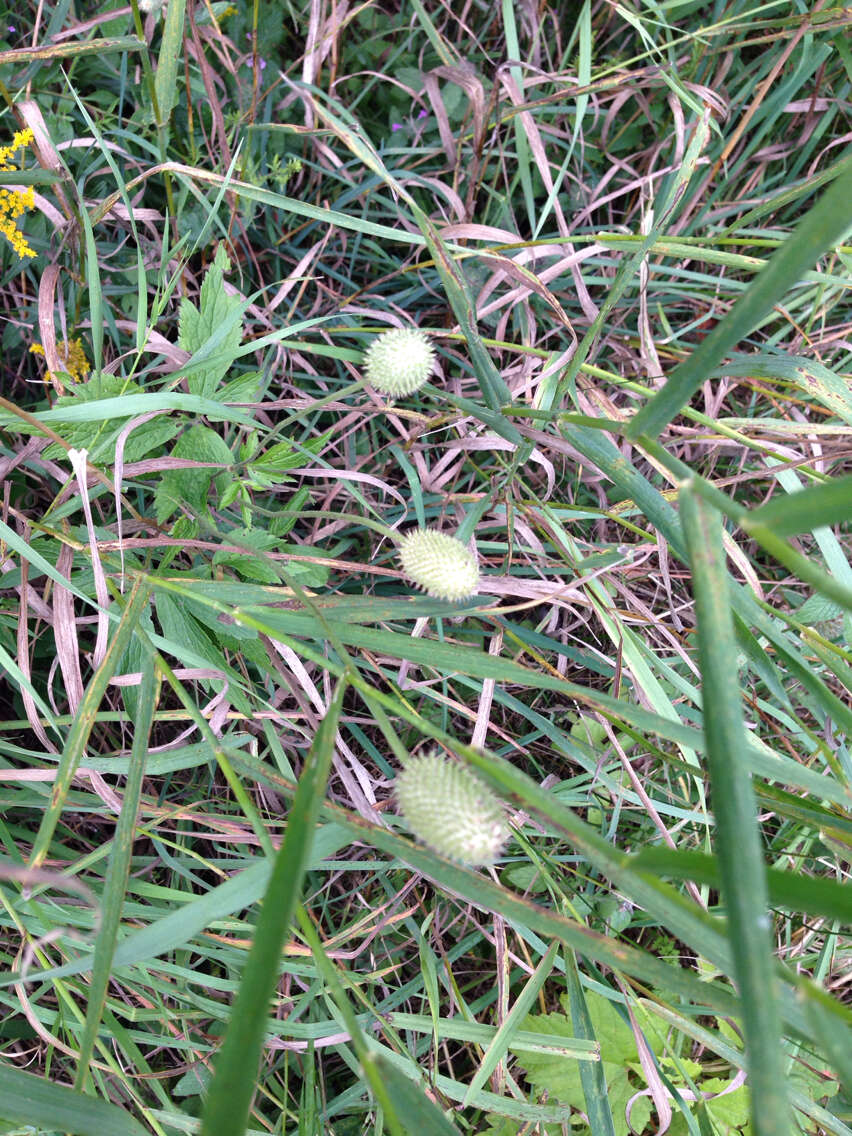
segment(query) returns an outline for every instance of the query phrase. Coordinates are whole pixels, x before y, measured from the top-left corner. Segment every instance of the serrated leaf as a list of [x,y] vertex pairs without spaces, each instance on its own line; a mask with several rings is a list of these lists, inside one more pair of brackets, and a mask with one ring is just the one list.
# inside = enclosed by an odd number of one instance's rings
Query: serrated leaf
[[273,564],[261,554],[267,551],[278,551],[280,543],[275,536],[263,530],[236,529],[227,535],[226,540],[235,544],[257,550],[257,556],[248,551],[239,552],[228,549],[222,549],[215,554],[213,560],[214,566],[227,565],[233,567],[242,578],[262,583],[275,584],[280,583],[280,575]]
[[163,637],[179,648],[187,648],[208,661],[213,668],[224,669],[225,662],[207,634],[171,595],[160,590],[156,595],[156,610]]
[[[245,579],[263,583],[280,584],[282,576],[272,562],[264,559],[262,552],[269,551],[297,556],[325,555],[323,551],[309,546],[283,542],[273,534],[262,530],[237,529],[230,534],[235,544],[246,545],[257,549],[259,554],[253,556],[249,551],[239,552],[224,548],[215,554],[213,562],[216,566],[226,564],[232,566]],[[314,589],[323,586],[327,581],[330,572],[328,566],[297,560],[283,563],[286,576],[295,579],[303,586]]]
[[[601,1063],[616,1133],[620,1136],[631,1136],[625,1117],[626,1104],[638,1089],[630,1078],[632,1074],[642,1075],[635,1038],[629,1025],[608,1000],[591,992],[586,992],[586,1001],[595,1037],[601,1046]],[[585,1102],[578,1062],[543,1053],[525,1054],[519,1059],[529,1081],[538,1089],[546,1090],[550,1101],[558,1100],[583,1111]],[[569,1013],[553,1013],[546,1015],[534,1015],[527,1018],[523,1027],[545,1033],[571,1035],[572,1025]],[[652,1018],[638,1007],[634,1012],[651,1050],[658,1055],[663,1051],[663,1045],[656,1029],[652,1028]],[[642,1131],[651,1114],[651,1105],[647,1099],[641,1097],[631,1109],[631,1121],[636,1131]],[[566,996],[561,1001],[568,1011],[568,1000]],[[576,1133],[588,1133],[588,1128],[579,1128]]]
[[[211,483],[224,485],[230,476],[209,467],[169,470],[164,474],[155,494],[155,506],[157,522],[162,524],[169,519],[178,508],[185,505],[196,515],[205,513]],[[177,442],[171,456],[228,466],[234,462],[233,455],[224,440],[211,428],[197,424],[186,431]]]
[[207,606],[187,599],[185,603],[186,608],[199,623],[208,628],[214,633],[216,643],[226,650],[238,653],[265,672],[269,664],[266,652],[260,641],[259,634],[255,629],[246,627],[240,624],[223,619],[222,614]]
[[156,595],[156,609],[163,636],[175,646],[174,656],[182,660],[181,649],[193,652],[212,667],[222,672],[228,683],[228,700],[239,712],[251,714],[251,707],[239,683],[239,677],[228,665],[222,649],[232,646],[246,654],[249,643],[225,642],[228,637],[219,632],[220,624],[210,625],[216,635],[215,642],[198,620],[167,592],[159,590]]
[[188,299],[184,298],[180,305],[178,346],[194,355],[213,341],[215,342],[215,360],[208,366],[192,372],[187,379],[190,393],[204,397],[213,397],[215,390],[237,356],[242,338],[242,317],[245,305],[237,296],[227,294],[224,288],[224,274],[230,269],[230,263],[224,251],[224,247],[220,245],[213,262],[206,274],[201,287],[198,308]]
[[[113,460],[117,437],[133,415],[129,414],[104,420],[65,422],[58,428],[63,437],[74,448],[87,450],[93,462]],[[55,411],[112,398],[119,399],[132,395],[144,394],[143,388],[118,376],[103,374],[70,388],[69,393],[56,399]],[[139,426],[130,434],[125,445],[124,460],[128,462],[140,460],[171,439],[180,427],[172,418],[158,417]],[[44,457],[52,460],[64,458],[66,450],[56,443],[51,443],[44,449]]]
[[247,466],[247,474],[256,482],[265,487],[271,487],[287,480],[286,471],[306,465],[306,451],[312,455],[319,453],[328,441],[332,433],[330,430],[301,444],[298,449],[287,441],[276,443]]
[[809,625],[832,621],[843,616],[844,610],[840,605],[821,595],[814,593],[795,611],[795,618]]
[[[731,1092],[703,1101],[703,1107],[713,1126],[713,1131],[720,1136],[751,1136],[752,1128],[749,1119],[749,1093],[747,1087],[743,1085]],[[723,1092],[730,1082],[715,1077],[700,1082],[700,1088],[702,1092],[719,1094]],[[689,1130],[687,1123],[682,1114],[676,1112],[669,1130],[669,1136],[688,1136]],[[692,1105],[691,1111],[696,1112],[699,1105]]]
[[215,393],[216,400],[225,403],[252,403],[257,399],[264,376],[259,372],[250,372],[228,382]]

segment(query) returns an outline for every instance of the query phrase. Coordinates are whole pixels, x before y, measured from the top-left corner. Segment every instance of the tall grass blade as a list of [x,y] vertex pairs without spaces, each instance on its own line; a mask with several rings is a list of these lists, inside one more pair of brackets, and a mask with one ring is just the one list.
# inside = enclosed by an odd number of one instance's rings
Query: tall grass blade
[[334,751],[334,741],[346,683],[341,680],[315,736],[289,816],[286,836],[276,858],[257,924],[253,943],[205,1105],[201,1129],[202,1136],[243,1136],[248,1122],[270,1003],[278,977],[281,956],[298,901]]
[[627,437],[636,440],[643,434],[655,438],[667,423],[672,420],[726,355],[755,328],[810,267],[842,238],[852,222],[849,205],[852,195],[852,159],[848,159],[835,180],[799,223],[794,232],[775,253],[760,274],[727,314],[689,356],[674,371],[662,390],[636,414],[628,426]]
[[765,869],[754,796],[745,761],[747,742],[737,675],[737,647],[729,601],[728,579],[719,515],[687,486],[680,493],[682,521],[689,548],[698,632],[698,648],[703,687],[703,718],[716,827],[716,844],[728,921],[730,946],[741,1003],[751,1097],[752,1121],[756,1136],[781,1136],[790,1131],[790,1108],[786,1093],[785,1065],[781,1047],[781,1024],[777,1005]]
[[101,921],[96,940],[85,1022],[75,1078],[75,1089],[85,1089],[89,1066],[94,1050],[109,983],[130,868],[143,779],[155,706],[157,681],[151,661],[147,659],[142,672],[127,779],[125,783],[121,812],[117,823],[103,891]]
[[186,0],[169,0],[166,11],[155,79],[156,103],[158,114],[157,126],[165,126],[178,99],[177,90],[177,73],[183,39]]
[[[585,1101],[585,1109],[591,1131],[597,1136],[615,1136],[615,1127],[607,1090],[605,1073],[602,1062],[584,1062],[579,1063],[579,1073]],[[587,1006],[580,979],[575,952],[565,950],[565,968],[572,1025],[577,1036],[592,1042],[597,1042],[591,1017]]]
[[33,845],[29,863],[33,867],[39,867],[44,862],[76,770],[79,766],[107,686],[123,656],[132,633],[148,601],[148,587],[139,577],[128,600],[127,605],[101,665],[91,679],[68,734],[57,771],[49,804],[43,814]]
[[852,520],[852,475],[835,478],[825,484],[804,489],[788,495],[778,495],[768,502],[749,512],[743,526],[748,532],[751,525],[761,525],[771,529],[777,537],[786,537],[812,531],[820,526],[839,524]]
[[149,1136],[148,1132],[124,1110],[106,1101],[93,1099],[65,1086],[56,1084],[0,1063],[0,1109],[4,1121],[20,1125],[31,1126],[27,1130],[59,1132],[76,1136]]

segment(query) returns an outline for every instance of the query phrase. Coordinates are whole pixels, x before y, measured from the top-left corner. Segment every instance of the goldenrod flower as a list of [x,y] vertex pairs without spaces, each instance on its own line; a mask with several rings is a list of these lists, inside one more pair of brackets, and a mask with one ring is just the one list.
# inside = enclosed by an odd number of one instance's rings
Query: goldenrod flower
[[[16,221],[26,210],[34,208],[35,203],[33,186],[21,190],[0,185],[0,233],[9,241],[19,258],[34,257],[36,254],[16,225]],[[15,133],[11,144],[0,148],[0,171],[7,172],[15,171],[18,167],[15,162],[15,153],[33,141],[33,133],[30,128]]]
[[[69,341],[63,340],[58,350],[63,369],[74,381],[84,381],[89,375],[91,370],[82,341],[78,336]],[[34,344],[29,348],[31,354],[45,356],[44,347],[40,344]],[[61,391],[62,385],[57,380],[53,373],[49,372],[49,377]]]

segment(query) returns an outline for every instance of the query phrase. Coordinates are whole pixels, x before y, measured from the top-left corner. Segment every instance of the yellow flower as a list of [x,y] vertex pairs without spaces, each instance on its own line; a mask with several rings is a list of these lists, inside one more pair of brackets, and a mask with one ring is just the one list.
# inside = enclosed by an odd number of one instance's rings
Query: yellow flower
[[[58,352],[66,373],[75,381],[84,381],[90,374],[90,367],[82,341],[78,336],[69,341],[63,340]],[[45,356],[44,347],[37,343],[31,346],[29,350],[31,354]],[[49,371],[49,377],[62,392],[62,385]]]
[[[29,209],[33,209],[35,204],[33,187],[22,190],[0,186],[0,232],[9,242],[19,258],[33,257],[37,254],[29,245],[25,237],[15,224],[16,219]],[[30,128],[15,133],[11,144],[0,148],[0,171],[7,172],[15,171],[18,167],[15,162],[15,153],[33,141],[33,133]]]

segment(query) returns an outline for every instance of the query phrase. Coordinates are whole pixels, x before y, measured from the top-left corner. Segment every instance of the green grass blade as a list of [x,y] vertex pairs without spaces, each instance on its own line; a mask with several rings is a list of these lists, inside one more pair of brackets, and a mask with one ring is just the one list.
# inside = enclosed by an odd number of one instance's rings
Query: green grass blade
[[[852,888],[827,878],[804,876],[792,872],[769,868],[766,872],[769,903],[774,907],[783,907],[808,915],[835,919],[852,924]],[[696,881],[717,889],[721,884],[718,860],[714,856],[688,849],[673,849],[663,846],[648,846],[637,854],[632,862],[635,867],[674,879]]]
[[690,355],[675,370],[661,391],[637,413],[628,426],[627,436],[633,440],[644,434],[654,438],[671,421],[721,361],[772,309],[809,268],[843,236],[850,224],[849,202],[852,197],[852,160],[848,160],[835,180],[799,223],[794,232],[774,254],[764,269],[726,315]]
[[[383,1118],[392,1136],[416,1136],[418,1132],[428,1132],[432,1136],[458,1136],[458,1131],[426,1096],[418,1083],[421,1075],[412,1062],[411,1068],[414,1080],[386,1058],[376,1044],[367,1038],[360,1026],[335,963],[329,957],[309,916],[303,906],[299,904],[298,917],[302,934],[309,947],[318,970],[322,975],[329,993],[336,1003],[342,1024],[350,1035],[351,1043],[375,1098],[383,1110]],[[417,1132],[412,1128],[412,1123],[417,1124]]]
[[88,55],[96,55],[100,56],[117,52],[126,52],[145,51],[147,44],[134,36],[126,36],[113,39],[100,38],[86,42],[68,42],[55,44],[51,43],[44,46],[0,51],[0,66],[10,63],[19,63],[29,61],[37,61],[42,63],[55,59],[73,59]]
[[482,1087],[499,1062],[505,1055],[514,1033],[519,1027],[529,1012],[542,986],[552,971],[559,943],[554,940],[519,994],[511,1010],[488,1046],[478,1069],[471,1081],[463,1105],[467,1106]]
[[123,656],[132,633],[148,601],[148,587],[138,578],[121,619],[101,665],[91,679],[76,714],[64,746],[48,807],[44,811],[33,845],[30,861],[31,867],[39,867],[45,860],[73,778],[81,760],[107,686]]
[[825,484],[804,489],[788,495],[777,495],[771,501],[748,512],[748,522],[742,526],[749,532],[749,524],[763,525],[771,529],[780,538],[813,531],[818,526],[838,524],[852,520],[852,475],[832,479]]
[[747,744],[736,665],[737,647],[729,601],[728,578],[719,516],[687,487],[681,490],[681,515],[690,553],[698,632],[699,659],[703,685],[703,716],[717,838],[717,848],[736,980],[739,987],[747,1055],[753,1124],[756,1136],[781,1136],[790,1130],[790,1109],[785,1090],[785,1071],[780,1039],[780,1016],[777,1007],[766,879],[755,801],[745,759]]
[[125,1111],[106,1101],[93,1099],[65,1086],[56,1084],[0,1063],[0,1110],[5,1121],[21,1125],[34,1126],[40,1130],[58,1131],[73,1136],[149,1136],[148,1132]]
[[466,282],[459,272],[435,227],[426,214],[412,202],[411,209],[415,219],[423,234],[449,302],[467,344],[474,372],[478,380],[487,406],[493,411],[498,411],[512,401],[510,391],[488,352],[476,327],[475,305]]
[[103,891],[101,922],[96,940],[85,1022],[75,1078],[75,1088],[85,1089],[89,1065],[93,1054],[109,982],[130,868],[143,778],[155,706],[157,682],[151,661],[147,659],[142,673],[128,774],[124,789],[122,807],[116,829]]
[[408,1077],[379,1052],[370,1052],[362,1063],[370,1080],[382,1082],[387,1096],[388,1107],[392,1109],[401,1131],[407,1136],[459,1136],[459,1130],[425,1094],[424,1089]]
[[289,816],[286,836],[276,858],[255,932],[255,936],[206,1102],[201,1127],[201,1136],[244,1136],[256,1081],[269,1006],[278,977],[281,955],[297,905],[334,751],[334,741],[346,683],[341,681],[315,736]]
[[158,126],[165,126],[177,101],[177,72],[182,48],[186,0],[170,0],[166,11],[155,79],[156,103],[158,114]]
[[[597,1136],[615,1136],[615,1128],[607,1090],[605,1072],[601,1061],[589,1062],[579,1063],[579,1073],[585,1101],[585,1108],[591,1130]],[[577,1036],[597,1043],[591,1016],[588,1009],[580,980],[575,952],[565,951],[566,972],[572,1025]]]

